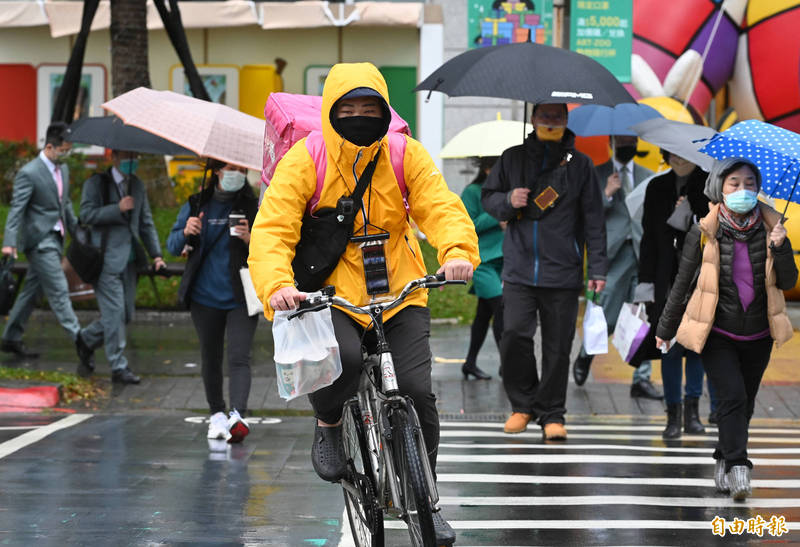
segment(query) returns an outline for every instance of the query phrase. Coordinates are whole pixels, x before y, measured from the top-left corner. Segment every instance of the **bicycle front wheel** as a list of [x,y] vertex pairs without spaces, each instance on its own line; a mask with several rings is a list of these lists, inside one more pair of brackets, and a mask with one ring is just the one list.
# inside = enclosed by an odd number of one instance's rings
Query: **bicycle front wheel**
[[384,539],[383,513],[377,502],[371,462],[359,405],[356,401],[346,405],[343,414],[343,441],[348,470],[347,479],[354,488],[355,492],[344,487],[343,492],[350,526],[355,544],[360,547],[383,546]]
[[407,524],[412,546],[417,547],[435,547],[436,541],[432,513],[432,504],[421,458],[428,456],[420,448],[415,430],[420,427],[418,423],[412,423],[408,413],[404,408],[394,409],[391,415],[393,453],[395,457],[395,467],[400,487],[400,494],[405,511],[405,520]]

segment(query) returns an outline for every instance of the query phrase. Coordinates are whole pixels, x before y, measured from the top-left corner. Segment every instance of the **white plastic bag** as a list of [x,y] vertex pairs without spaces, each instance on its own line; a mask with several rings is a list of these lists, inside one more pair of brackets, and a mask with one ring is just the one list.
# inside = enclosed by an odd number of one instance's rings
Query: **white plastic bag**
[[310,312],[289,321],[287,318],[293,311],[277,311],[273,320],[274,357],[279,395],[286,400],[291,400],[332,384],[341,375],[342,369],[338,344],[335,337],[330,308],[315,312]]
[[596,304],[591,301],[587,300],[583,321],[583,343],[585,351],[589,355],[606,354],[608,351],[608,339],[607,324],[602,307]]
[[650,330],[650,325],[646,313],[644,304],[624,303],[619,314],[614,333],[612,343],[618,351],[623,360],[630,363],[639,348],[646,338]]
[[239,270],[241,280],[246,303],[249,316],[253,316],[263,312],[264,308],[257,295],[248,268],[244,267]]

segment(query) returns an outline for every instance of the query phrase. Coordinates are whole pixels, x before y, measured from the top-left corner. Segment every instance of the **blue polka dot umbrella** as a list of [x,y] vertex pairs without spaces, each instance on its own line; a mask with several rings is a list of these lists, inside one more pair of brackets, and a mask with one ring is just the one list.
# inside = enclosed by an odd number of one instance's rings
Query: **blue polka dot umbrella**
[[786,200],[787,204],[792,201],[800,204],[800,190],[796,189],[800,175],[800,135],[792,131],[759,120],[746,120],[736,124],[727,130],[714,136],[700,151],[705,153],[716,159],[725,159],[731,157],[741,157],[750,160],[759,168],[762,178],[762,192],[771,197]]

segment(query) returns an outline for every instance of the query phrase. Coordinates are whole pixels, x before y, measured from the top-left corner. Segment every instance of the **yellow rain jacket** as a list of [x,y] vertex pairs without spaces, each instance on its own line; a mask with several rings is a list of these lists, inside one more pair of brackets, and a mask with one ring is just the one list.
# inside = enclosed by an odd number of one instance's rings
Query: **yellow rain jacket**
[[[391,163],[387,136],[367,147],[359,147],[340,136],[330,123],[330,111],[338,99],[355,88],[368,87],[378,91],[389,105],[387,86],[380,72],[371,63],[335,64],[327,77],[323,92],[322,113],[322,130],[327,152],[327,168],[318,208],[334,207],[341,196],[350,194],[355,187],[354,170],[359,176],[381,147],[381,153],[372,180],[363,197],[364,204],[370,203],[369,222],[389,232],[391,236],[385,246],[391,293],[396,297],[407,282],[425,275],[426,270],[418,242],[408,220],[401,193]],[[291,263],[300,237],[301,221],[316,188],[316,167],[303,139],[295,144],[280,160],[252,227],[248,264],[257,295],[265,305],[265,316],[271,320],[275,311],[268,304],[270,297],[281,288],[294,285]],[[427,152],[419,142],[408,137],[404,160],[404,171],[411,217],[437,250],[440,264],[452,259],[464,259],[476,267],[479,263],[478,242],[473,225],[459,197],[449,190],[443,177]],[[366,305],[370,299],[366,292],[361,250],[358,244],[350,243],[326,283],[335,286],[337,295],[357,305]],[[426,306],[428,292],[421,290],[410,295],[402,305],[386,314],[387,320],[405,306]],[[357,214],[354,231],[363,230],[363,217]],[[367,326],[366,316],[350,314],[359,324]]]

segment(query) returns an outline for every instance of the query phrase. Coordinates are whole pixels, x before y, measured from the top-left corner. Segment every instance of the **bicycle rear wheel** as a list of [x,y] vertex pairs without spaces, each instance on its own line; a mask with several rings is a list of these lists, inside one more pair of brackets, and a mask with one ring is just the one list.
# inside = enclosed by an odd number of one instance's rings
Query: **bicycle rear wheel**
[[416,547],[435,547],[436,540],[432,514],[432,504],[421,458],[427,457],[420,448],[415,431],[420,425],[412,422],[405,408],[394,409],[391,415],[392,435],[392,445],[395,458],[395,469],[399,479],[400,493],[405,511],[405,520],[407,524],[412,545]]
[[370,459],[359,404],[353,402],[346,405],[343,414],[343,441],[348,470],[348,480],[355,488],[356,493],[343,488],[345,504],[351,529],[355,543],[360,547],[382,546],[384,541],[383,513],[376,499],[376,490],[373,480],[372,463]]

